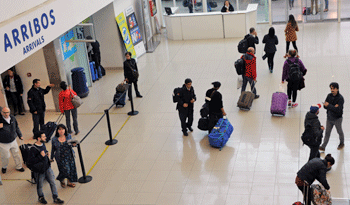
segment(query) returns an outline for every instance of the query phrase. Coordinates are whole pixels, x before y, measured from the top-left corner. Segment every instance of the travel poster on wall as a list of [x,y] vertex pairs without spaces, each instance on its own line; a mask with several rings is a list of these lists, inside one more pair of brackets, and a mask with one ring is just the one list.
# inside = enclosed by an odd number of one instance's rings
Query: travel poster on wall
[[60,41],[62,52],[63,60],[67,60],[66,59],[71,57],[77,50],[75,43],[66,42],[66,40],[72,40],[74,37],[74,32],[75,31],[71,30],[70,31],[66,33],[66,34],[61,37],[60,36]]
[[127,51],[130,52],[131,52],[132,56],[130,57],[135,58],[136,58],[136,53],[131,39],[128,27],[126,21],[125,17],[124,12],[122,12],[116,17],[116,21],[123,39],[124,41],[125,46]]
[[144,18],[145,30],[145,34],[148,42],[152,38],[153,34],[152,33],[151,22],[149,14],[148,3],[147,5],[147,0],[143,0],[143,4]]
[[132,6],[130,6],[125,10],[125,14],[127,22],[128,27],[130,32],[131,39],[134,46],[135,51],[137,56],[139,57],[146,53],[145,47],[143,41],[143,40],[139,26],[137,22],[136,17],[134,10]]

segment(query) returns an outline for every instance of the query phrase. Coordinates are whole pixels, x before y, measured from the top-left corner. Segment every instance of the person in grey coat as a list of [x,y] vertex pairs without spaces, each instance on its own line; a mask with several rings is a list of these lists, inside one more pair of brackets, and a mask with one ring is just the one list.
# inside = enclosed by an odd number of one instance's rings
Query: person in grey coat
[[277,44],[278,46],[278,39],[276,35],[275,34],[275,30],[272,26],[269,30],[269,33],[265,35],[263,39],[263,43],[265,44],[265,49],[264,47],[265,54],[262,58],[264,61],[267,57],[268,61],[267,61],[270,73],[272,73],[273,72],[274,60],[273,61],[276,51],[277,51],[276,46]]
[[[331,154],[327,154],[325,158],[326,159],[316,158],[315,158],[306,163],[297,173],[296,179],[295,182],[299,190],[304,194],[303,189],[304,191],[304,186],[306,186],[307,191],[310,192],[310,186],[316,179],[323,185],[325,189],[329,190],[331,188],[330,187],[327,181],[326,176],[327,171],[331,168],[335,161]],[[312,197],[307,197],[305,193],[304,197],[304,201],[308,201],[308,204],[311,204]]]

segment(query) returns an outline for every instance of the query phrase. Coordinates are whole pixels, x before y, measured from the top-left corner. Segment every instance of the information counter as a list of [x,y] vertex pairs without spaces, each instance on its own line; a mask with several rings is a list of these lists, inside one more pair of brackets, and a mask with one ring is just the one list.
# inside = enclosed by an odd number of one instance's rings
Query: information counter
[[257,14],[257,10],[258,4],[249,4],[246,11],[239,11],[224,13],[220,12],[200,13],[176,14],[169,15],[165,15],[164,18],[166,25],[167,30],[168,38],[172,40],[182,40],[205,39],[209,39],[230,38],[239,37],[243,38],[249,32],[249,28],[256,27]]

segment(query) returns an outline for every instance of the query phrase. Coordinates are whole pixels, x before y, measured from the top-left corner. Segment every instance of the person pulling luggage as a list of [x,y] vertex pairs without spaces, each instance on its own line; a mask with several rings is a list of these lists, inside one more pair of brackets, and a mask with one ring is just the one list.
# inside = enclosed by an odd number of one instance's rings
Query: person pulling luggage
[[194,90],[192,86],[192,80],[188,77],[185,81],[185,83],[181,89],[180,93],[179,91],[178,101],[176,109],[178,110],[179,114],[179,119],[180,117],[182,131],[184,136],[188,136],[187,129],[192,132],[193,131],[192,127],[193,119],[193,115],[194,103],[196,100],[196,96]]
[[[311,185],[315,180],[316,179],[323,185],[325,189],[329,190],[331,188],[330,187],[327,181],[326,176],[327,171],[331,168],[335,161],[331,154],[327,154],[325,158],[326,159],[316,158],[315,158],[306,163],[297,173],[296,177],[295,182],[298,188],[304,195],[304,201],[309,203],[306,204],[311,204],[312,198],[312,196],[310,196],[310,187]],[[305,192],[309,192],[304,194],[304,188],[306,188]]]
[[209,103],[209,134],[213,128],[221,117],[222,119],[224,115],[225,117],[226,115],[226,113],[223,106],[222,95],[219,91],[218,91],[221,86],[221,83],[217,81],[216,81],[212,83],[213,86],[214,87],[206,91],[206,102]]
[[259,98],[259,95],[257,95],[257,92],[255,87],[257,75],[256,70],[256,58],[254,54],[254,49],[253,47],[249,47],[246,54],[241,56],[241,57],[245,62],[245,73],[243,76],[243,83],[242,87],[241,92],[244,92],[246,88],[248,82],[249,82],[251,87],[251,91],[255,94],[255,99]]

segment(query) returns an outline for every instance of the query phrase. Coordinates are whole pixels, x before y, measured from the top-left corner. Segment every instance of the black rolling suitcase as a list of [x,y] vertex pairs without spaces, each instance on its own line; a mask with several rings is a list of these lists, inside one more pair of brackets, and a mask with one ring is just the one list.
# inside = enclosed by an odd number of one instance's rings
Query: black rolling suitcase
[[44,131],[44,132],[46,136],[46,142],[49,142],[54,132],[56,131],[58,123],[60,123],[60,122],[62,119],[64,115],[63,113],[61,114],[60,115],[55,122],[53,122],[51,121],[46,123],[43,128],[42,131]]

